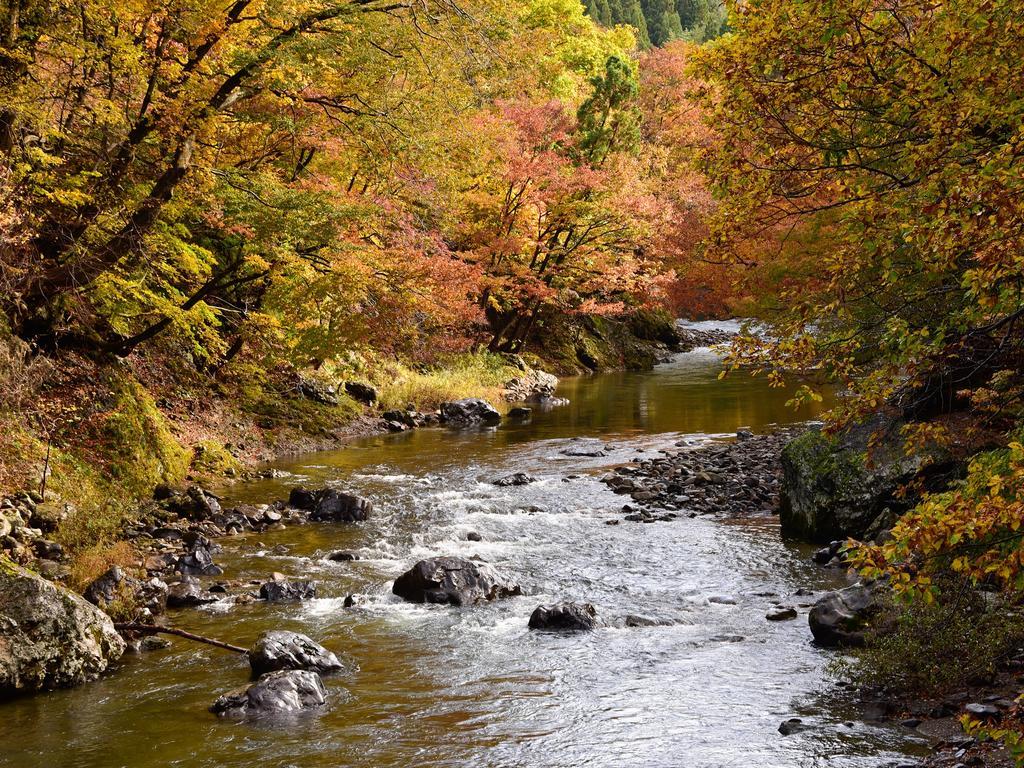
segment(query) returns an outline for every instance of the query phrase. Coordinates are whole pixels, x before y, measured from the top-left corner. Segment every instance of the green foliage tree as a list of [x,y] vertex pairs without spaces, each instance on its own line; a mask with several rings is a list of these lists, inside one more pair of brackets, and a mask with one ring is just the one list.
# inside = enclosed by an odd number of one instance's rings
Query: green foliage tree
[[673,0],[644,0],[642,6],[652,44],[656,46],[661,46],[669,42],[683,37],[684,29]]
[[639,114],[635,102],[639,92],[639,88],[633,68],[629,62],[621,57],[613,56],[606,61],[604,73],[591,79],[593,92],[580,106],[577,112],[578,128],[580,136],[579,149],[589,164],[600,166],[611,153],[636,150],[639,140]]

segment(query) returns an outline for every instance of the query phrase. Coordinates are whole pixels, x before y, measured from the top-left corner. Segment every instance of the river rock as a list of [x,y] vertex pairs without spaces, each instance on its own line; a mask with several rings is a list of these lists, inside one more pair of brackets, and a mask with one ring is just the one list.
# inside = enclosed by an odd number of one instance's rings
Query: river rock
[[477,398],[472,398],[443,403],[440,408],[441,420],[446,423],[457,426],[480,424],[497,424],[501,419],[501,414],[487,401]]
[[560,451],[561,454],[572,457],[581,457],[598,458],[606,456],[605,445],[599,442],[591,441],[574,441],[575,444]]
[[126,597],[121,591],[123,586],[130,586],[129,579],[120,567],[115,565],[89,584],[83,592],[83,597],[94,605],[104,609],[120,597]]
[[219,697],[210,708],[212,712],[221,716],[253,717],[294,713],[325,706],[327,698],[327,692],[319,675],[315,671],[286,669],[265,674],[252,684]]
[[332,488],[325,488],[317,490],[310,490],[299,486],[289,492],[288,506],[311,513],[309,518],[315,521],[356,522],[368,520],[374,506],[370,500]]
[[118,566],[113,566],[95,580],[84,590],[83,595],[89,602],[105,610],[120,601],[125,607],[144,610],[151,616],[161,615],[167,607],[168,587],[161,579],[154,577],[144,581],[129,576]]
[[186,577],[182,581],[170,585],[167,590],[166,603],[167,607],[174,608],[196,607],[215,602],[219,599],[216,595],[203,591],[198,581],[194,578]]
[[326,488],[317,493],[317,498],[310,518],[317,521],[350,522],[358,522],[368,520],[374,505],[367,499],[330,488]]
[[765,618],[769,621],[783,621],[797,618],[798,613],[796,608],[792,606],[782,605],[777,605],[770,609],[766,614]]
[[58,543],[48,539],[37,539],[32,544],[33,551],[37,558],[58,561],[64,559],[64,551],[62,546]]
[[14,564],[0,562],[0,696],[72,686],[96,678],[124,653],[125,645],[108,616],[78,595]]
[[792,734],[807,730],[811,727],[799,718],[791,718],[782,722],[778,728],[778,732],[784,736],[792,735]]
[[358,381],[349,381],[344,384],[345,392],[354,399],[365,404],[373,404],[378,400],[379,394],[377,388],[370,384]]
[[344,666],[335,654],[312,640],[307,635],[289,631],[276,630],[263,633],[247,654],[254,678],[270,672],[287,669],[298,670],[311,670],[318,673],[324,673],[342,670]]
[[502,577],[488,564],[455,557],[438,557],[420,561],[411,569],[396,579],[392,588],[393,593],[410,602],[448,604],[459,606],[522,594],[521,588],[516,584]]
[[505,390],[504,397],[507,401],[514,402],[526,401],[532,399],[539,399],[552,396],[558,384],[558,379],[553,375],[540,370],[532,369],[523,375],[512,379],[505,383]]
[[964,709],[966,713],[975,719],[986,720],[998,719],[1002,714],[1001,710],[997,706],[993,704],[973,702],[966,705]]
[[275,579],[264,583],[260,586],[259,598],[271,602],[283,602],[308,600],[316,597],[316,585],[314,581],[304,580]]
[[546,606],[538,606],[531,615],[528,625],[530,629],[537,630],[570,632],[579,631],[591,631],[600,625],[595,607],[589,603],[563,602]]
[[317,497],[317,492],[300,486],[295,488],[291,489],[288,501],[288,506],[305,511],[312,511],[316,503]]
[[883,587],[878,584],[865,584],[859,583],[849,587],[827,593],[816,602],[809,613],[809,625],[814,638],[819,644],[830,647],[851,646],[862,646],[871,619],[881,611]]
[[332,385],[326,384],[310,379],[300,379],[297,386],[298,393],[307,399],[324,405],[335,406],[339,404],[336,388]]
[[214,576],[223,574],[223,570],[213,562],[212,552],[214,548],[205,536],[200,536],[189,545],[185,552],[178,560],[175,566],[176,570],[185,575],[201,575]]
[[164,486],[157,489],[154,493],[154,497],[162,501],[166,508],[184,518],[196,521],[205,520],[222,512],[219,497],[212,493],[198,486],[193,486],[182,492],[173,490]]
[[532,414],[532,408],[523,406],[513,407],[508,413],[508,416],[513,419],[522,420],[529,419]]
[[[827,436],[819,430],[811,430],[788,443],[782,453],[783,482],[781,495],[780,516],[783,535],[823,543],[850,538],[873,538],[889,528],[913,502],[913,498],[898,498],[897,489],[919,476],[939,482],[952,463],[938,448],[919,451],[907,457],[899,423],[887,423],[879,417],[850,429],[836,437]],[[883,437],[872,444],[868,461],[868,443],[876,433]]]
[[343,562],[354,561],[359,559],[358,555],[354,553],[346,551],[336,551],[329,553],[326,557],[327,560],[333,562]]
[[501,487],[520,486],[527,485],[536,481],[536,478],[524,472],[517,472],[494,481],[494,485]]
[[32,526],[46,533],[51,533],[68,517],[72,510],[70,506],[58,499],[53,499],[37,503],[32,507],[29,521]]
[[677,322],[675,328],[678,338],[676,349],[680,351],[688,352],[698,348],[711,347],[731,342],[736,336],[735,332],[720,328],[695,327],[684,322]]

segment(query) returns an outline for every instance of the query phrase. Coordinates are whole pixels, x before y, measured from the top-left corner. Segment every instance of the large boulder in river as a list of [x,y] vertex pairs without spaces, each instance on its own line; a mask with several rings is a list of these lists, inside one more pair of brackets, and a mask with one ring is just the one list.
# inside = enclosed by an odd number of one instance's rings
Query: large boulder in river
[[311,519],[318,521],[349,522],[359,522],[367,520],[372,512],[373,506],[372,502],[362,497],[342,492],[332,488],[326,488],[317,492],[317,497],[311,515]]
[[107,615],[76,594],[8,561],[1,561],[0,566],[0,697],[11,694],[73,686],[97,677],[124,653],[125,644]]
[[263,675],[254,683],[219,697],[209,710],[221,716],[253,717],[289,714],[320,707],[326,704],[327,692],[320,677],[316,672],[305,670],[282,670]]
[[372,513],[373,505],[370,500],[332,488],[324,488],[317,490],[310,490],[300,487],[291,489],[288,504],[292,507],[310,512],[310,519],[315,521],[358,522],[367,520]]
[[448,604],[459,606],[522,594],[521,588],[516,584],[503,578],[488,564],[456,557],[438,557],[420,561],[411,569],[395,580],[392,592],[410,602]]
[[297,580],[275,579],[261,584],[258,597],[269,602],[287,602],[308,600],[316,597],[316,583],[308,580]]
[[823,543],[850,538],[873,538],[889,528],[912,503],[912,499],[900,499],[897,492],[900,487],[918,477],[938,482],[950,467],[949,459],[937,449],[918,451],[909,456],[905,452],[898,424],[886,424],[877,419],[848,430],[837,437],[827,436],[819,430],[812,430],[788,443],[782,453],[783,479],[780,514],[783,535]]
[[477,398],[473,398],[443,403],[440,408],[441,420],[455,426],[478,424],[496,424],[501,421],[501,414],[487,401]]
[[539,606],[534,610],[529,620],[529,629],[536,630],[569,632],[580,631],[590,631],[598,627],[600,623],[595,607],[589,603],[562,602],[553,605]]
[[248,653],[248,659],[255,678],[267,673],[287,669],[310,670],[320,673],[339,671],[345,667],[335,654],[303,634],[287,631],[276,630],[263,633]]
[[863,646],[871,621],[882,611],[884,587],[880,583],[868,584],[859,583],[849,587],[827,593],[814,604],[809,615],[809,625],[815,640],[821,645],[832,647],[842,647]]

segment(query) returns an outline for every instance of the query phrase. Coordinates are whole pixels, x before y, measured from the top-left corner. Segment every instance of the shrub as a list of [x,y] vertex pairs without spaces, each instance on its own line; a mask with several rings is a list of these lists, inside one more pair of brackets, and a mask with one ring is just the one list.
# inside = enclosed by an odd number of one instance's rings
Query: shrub
[[80,551],[72,558],[68,580],[68,586],[79,592],[83,591],[88,585],[114,565],[129,569],[134,565],[137,556],[131,545],[125,541],[119,541],[114,543],[93,545]]
[[868,635],[865,647],[853,651],[853,663],[839,659],[832,669],[834,674],[854,678],[859,682],[907,694],[935,695],[990,678],[996,672],[1000,662],[1016,649],[1024,636],[1024,617],[1017,608],[1002,598],[966,590],[954,598],[932,603],[920,598],[892,602],[885,614],[890,618]]

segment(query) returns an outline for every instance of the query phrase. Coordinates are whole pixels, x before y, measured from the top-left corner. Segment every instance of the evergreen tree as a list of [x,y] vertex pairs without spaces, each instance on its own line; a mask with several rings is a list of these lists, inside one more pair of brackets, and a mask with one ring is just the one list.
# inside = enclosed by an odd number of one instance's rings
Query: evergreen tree
[[606,26],[612,26],[614,22],[610,6],[608,0],[587,0],[586,7],[587,14],[601,25]]
[[702,22],[704,17],[707,15],[709,8],[708,0],[675,0],[675,8],[683,29],[690,30]]
[[683,26],[675,6],[674,0],[643,0],[642,9],[646,19],[650,39],[653,45],[660,46],[672,40],[683,37]]

